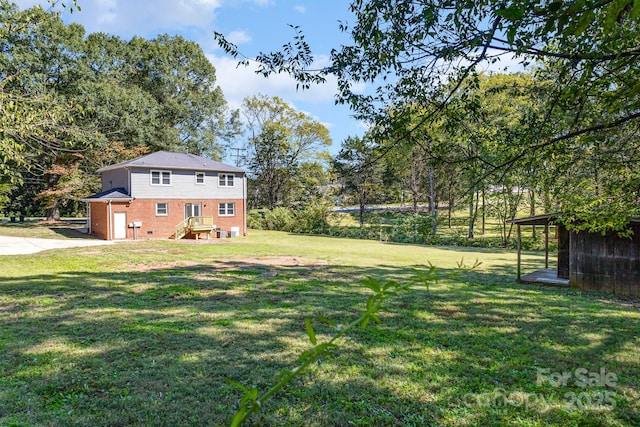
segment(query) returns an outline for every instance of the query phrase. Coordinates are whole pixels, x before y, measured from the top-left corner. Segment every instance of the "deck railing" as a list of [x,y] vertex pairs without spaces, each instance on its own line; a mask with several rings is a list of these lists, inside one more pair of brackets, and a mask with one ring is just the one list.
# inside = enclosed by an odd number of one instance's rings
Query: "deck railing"
[[213,217],[205,217],[198,216],[192,217],[187,218],[188,223],[187,228],[192,229],[203,229],[209,228],[209,229],[213,228]]
[[174,237],[176,240],[182,238],[191,233],[211,232],[215,227],[213,223],[213,217],[192,216],[185,219],[175,226],[175,232]]

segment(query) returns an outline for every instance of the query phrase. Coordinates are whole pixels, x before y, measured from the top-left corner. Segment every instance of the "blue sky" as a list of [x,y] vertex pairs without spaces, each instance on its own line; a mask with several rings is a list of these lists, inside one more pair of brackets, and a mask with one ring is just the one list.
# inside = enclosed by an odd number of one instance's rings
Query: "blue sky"
[[[283,75],[272,76],[268,79],[254,73],[252,68],[236,68],[237,61],[224,54],[213,38],[214,31],[224,34],[239,47],[243,54],[252,57],[261,51],[267,52],[277,50],[285,43],[293,39],[294,32],[287,24],[300,25],[315,54],[318,65],[326,64],[331,49],[349,41],[338,29],[338,20],[349,21],[348,1],[329,0],[325,1],[226,0],[76,0],[82,11],[62,15],[66,23],[75,22],[84,26],[87,32],[104,32],[117,35],[127,40],[135,35],[150,39],[159,34],[178,34],[199,44],[217,70],[217,81],[231,107],[238,108],[245,97],[260,93],[272,96],[278,96],[325,125],[329,130],[334,143],[330,152],[337,152],[343,139],[351,135],[362,135],[366,127],[351,118],[348,108],[334,105],[335,81],[304,91],[296,91],[296,84],[290,77]],[[38,4],[48,7],[46,0],[17,0],[17,4],[22,8]]]

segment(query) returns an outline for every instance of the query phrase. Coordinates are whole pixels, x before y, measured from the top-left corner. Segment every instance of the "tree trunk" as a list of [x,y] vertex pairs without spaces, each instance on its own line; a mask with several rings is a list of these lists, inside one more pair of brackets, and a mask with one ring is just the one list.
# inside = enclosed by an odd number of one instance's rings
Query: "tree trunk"
[[545,183],[543,189],[543,205],[544,213],[551,213],[551,199],[549,186]]
[[486,194],[484,188],[482,191],[482,226],[481,235],[483,236],[485,235],[486,223]]
[[451,186],[449,186],[448,197],[448,228],[451,229],[452,225],[452,214],[454,207],[454,202],[452,193]]
[[435,235],[437,230],[437,226],[436,222],[437,220],[436,199],[435,201],[436,195],[434,185],[433,172],[433,168],[429,166],[428,170],[429,174],[430,196],[429,198],[430,202],[429,207],[432,220],[432,234]]
[[47,218],[46,220],[50,222],[56,221],[60,221],[59,200],[54,198],[53,205],[47,209]]
[[[530,205],[530,216],[535,216],[536,214],[536,204],[535,191],[530,189],[529,191]],[[534,240],[535,241],[537,237],[537,232],[536,227],[534,224],[532,227],[532,236]]]
[[359,199],[359,217],[360,227],[363,228],[364,224],[365,206],[366,206],[364,198],[362,195]]
[[474,225],[475,221],[474,214],[474,194],[472,191],[470,195],[469,208],[469,216],[468,235],[468,239],[473,239],[474,237]]

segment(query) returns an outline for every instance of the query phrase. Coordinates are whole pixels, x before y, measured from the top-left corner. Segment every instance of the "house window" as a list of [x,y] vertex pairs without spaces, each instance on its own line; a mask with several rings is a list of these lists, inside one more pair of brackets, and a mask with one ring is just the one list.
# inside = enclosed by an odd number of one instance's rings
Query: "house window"
[[156,216],[167,216],[168,214],[168,203],[164,202],[162,203],[157,203],[156,206]]
[[169,171],[164,171],[152,170],[151,173],[151,185],[167,185],[165,186],[171,185],[171,172]]
[[230,187],[234,186],[234,175],[230,174],[220,174],[219,177],[219,185],[220,187],[225,186]]
[[232,203],[220,203],[219,206],[219,216],[231,216],[235,215],[235,203],[231,202]]
[[205,184],[205,173],[203,172],[195,172],[195,183],[200,185]]

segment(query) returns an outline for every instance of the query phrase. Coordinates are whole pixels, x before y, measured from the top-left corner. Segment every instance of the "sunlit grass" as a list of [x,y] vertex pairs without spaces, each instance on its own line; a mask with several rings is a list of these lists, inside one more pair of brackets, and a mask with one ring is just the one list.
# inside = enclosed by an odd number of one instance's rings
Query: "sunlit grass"
[[33,220],[35,221],[19,222],[12,223],[6,222],[0,223],[0,235],[34,238],[88,238],[87,234],[81,233],[83,224],[66,224],[62,223],[50,224]]
[[[107,246],[47,251],[29,256],[0,257],[0,425],[212,425],[228,423],[241,393],[225,380],[230,379],[267,389],[282,368],[291,367],[297,356],[309,346],[304,324],[305,317],[325,316],[343,323],[353,318],[370,293],[357,281],[366,275],[402,280],[431,261],[445,273],[454,271],[459,260],[483,262],[477,271],[409,292],[391,301],[381,323],[354,333],[333,356],[313,366],[312,370],[276,395],[250,423],[254,425],[508,425],[531,426],[554,425],[637,425],[640,421],[638,382],[640,375],[640,313],[636,304],[572,290],[514,284],[515,254],[511,251],[402,245],[252,231],[248,237],[208,243],[162,241],[132,242]],[[536,383],[537,368],[570,373],[582,367],[596,373],[603,367],[617,375],[616,386],[581,388],[572,383],[559,387]],[[615,393],[615,408],[569,406],[565,393],[584,393],[593,400],[603,390]],[[529,268],[541,265],[541,254],[527,253],[524,260]],[[332,328],[318,323],[318,339],[330,337]],[[512,398],[512,404],[501,405],[501,398]]]
[[[469,224],[469,216],[468,209],[457,209],[451,213],[451,221],[449,221],[449,212],[445,209],[438,211],[437,219],[436,235],[440,237],[467,236]],[[393,211],[375,210],[366,212],[364,219],[364,227],[389,231],[390,227],[400,224],[410,214],[407,210],[403,212]],[[501,238],[504,232],[502,220],[491,216],[485,216],[483,225],[483,219],[480,214],[474,223],[474,235],[478,238]],[[344,213],[331,213],[328,221],[330,225],[338,227],[360,227],[359,212]],[[534,227],[528,226],[521,229],[523,239],[531,238],[534,233]],[[511,238],[515,238],[516,228],[508,224],[505,232],[509,234]],[[539,239],[544,230],[543,226],[536,226],[535,232]],[[518,213],[515,217],[527,217],[530,213],[523,211]],[[551,225],[551,236],[555,234],[555,228]]]

